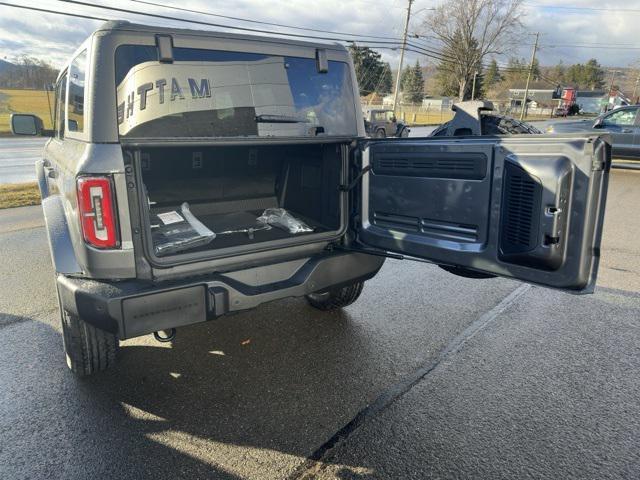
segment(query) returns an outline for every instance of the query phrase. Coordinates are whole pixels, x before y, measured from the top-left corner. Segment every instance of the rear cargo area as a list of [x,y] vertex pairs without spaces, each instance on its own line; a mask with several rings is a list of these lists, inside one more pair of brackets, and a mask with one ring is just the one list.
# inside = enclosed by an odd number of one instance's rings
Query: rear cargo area
[[[342,225],[340,189],[343,172],[343,146],[335,144],[305,144],[299,145],[222,146],[198,147],[147,147],[134,150],[136,167],[145,195],[142,208],[146,210],[149,227],[147,234],[152,240],[155,255],[162,257],[187,253],[204,252],[254,245],[264,247],[264,242],[276,242],[273,247],[280,247],[303,238],[310,241],[316,237],[338,232]],[[182,242],[183,228],[198,232],[198,241]],[[273,222],[273,215],[263,217],[265,212],[283,214],[290,223]],[[163,248],[173,239],[178,239],[178,245],[171,244],[169,249]]]

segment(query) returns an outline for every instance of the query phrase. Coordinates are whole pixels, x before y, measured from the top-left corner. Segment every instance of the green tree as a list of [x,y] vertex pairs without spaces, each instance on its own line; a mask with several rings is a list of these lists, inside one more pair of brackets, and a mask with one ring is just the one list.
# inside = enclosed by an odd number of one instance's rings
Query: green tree
[[496,60],[492,59],[488,67],[485,69],[483,81],[484,85],[488,88],[492,87],[496,84],[502,81],[502,76]]
[[590,59],[584,67],[584,87],[594,90],[603,88],[605,83],[604,81],[605,73],[601,66],[596,59]]
[[385,63],[376,88],[375,89],[376,93],[383,95],[389,94],[392,90],[393,81],[392,78],[391,68],[389,63]]
[[603,88],[605,84],[605,73],[601,66],[596,59],[591,59],[585,64],[574,64],[569,66],[565,74],[565,81],[573,86],[577,88],[582,88],[594,90]]
[[458,46],[456,42],[465,43],[461,34],[460,34],[455,36],[455,40],[453,44],[444,46],[442,53],[443,60],[438,64],[437,68],[436,77],[438,85],[438,94],[445,96],[457,97],[461,100],[467,100],[471,98],[473,77],[475,71],[481,72],[481,57],[477,41],[473,38],[469,40],[464,48],[467,53],[466,60],[455,60],[460,51],[464,47]]
[[382,62],[380,54],[368,47],[362,47],[351,43],[349,50],[353,60],[361,97],[375,92],[382,93],[389,92],[391,88],[391,73],[388,64]]
[[403,94],[403,98],[406,102],[413,103],[421,103],[424,96],[424,79],[421,66],[417,60],[415,66],[407,66],[403,71],[401,75],[401,87]]

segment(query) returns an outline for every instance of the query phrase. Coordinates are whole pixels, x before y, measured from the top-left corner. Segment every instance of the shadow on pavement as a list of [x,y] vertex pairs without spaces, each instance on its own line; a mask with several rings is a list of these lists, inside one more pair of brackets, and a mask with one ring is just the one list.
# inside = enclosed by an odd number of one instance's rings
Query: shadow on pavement
[[[172,345],[159,344],[147,337],[123,344],[116,369],[85,379],[76,379],[66,370],[62,356],[60,334],[41,322],[28,322],[31,318],[0,315],[7,328],[20,322],[30,345],[25,349],[14,347],[24,361],[4,373],[7,389],[2,396],[3,416],[28,426],[22,429],[0,429],[10,433],[5,440],[25,443],[23,450],[12,446],[12,458],[2,458],[10,452],[0,448],[0,471],[4,479],[19,475],[54,478],[77,478],[89,476],[121,478],[285,478],[316,446],[309,439],[324,440],[355,413],[344,406],[363,402],[358,384],[371,377],[361,359],[368,357],[367,344],[346,312],[322,314],[304,305],[303,300],[289,300],[260,308],[260,320],[251,313],[236,315],[212,323],[180,329]],[[28,392],[38,395],[41,390],[47,392],[25,410]],[[56,436],[57,453],[50,450],[51,436]],[[298,315],[287,316],[288,307],[296,307]],[[12,352],[5,350],[2,361],[8,361]],[[300,309],[308,309],[308,315],[301,319]],[[344,352],[339,359],[334,358],[336,349]]]

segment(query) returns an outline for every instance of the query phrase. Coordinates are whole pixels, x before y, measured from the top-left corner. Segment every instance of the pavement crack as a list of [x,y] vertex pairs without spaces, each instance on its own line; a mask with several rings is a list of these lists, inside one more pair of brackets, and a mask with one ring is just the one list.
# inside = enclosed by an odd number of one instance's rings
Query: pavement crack
[[529,290],[533,287],[527,284],[522,284],[491,309],[476,319],[463,331],[451,340],[439,353],[436,358],[416,370],[401,381],[391,386],[384,391],[371,403],[357,413],[355,417],[340,429],[317,449],[289,476],[289,480],[308,478],[314,478],[314,472],[323,465],[318,462],[325,462],[330,459],[331,452],[345,442],[360,426],[386,409],[399,399],[440,365],[444,360],[460,351],[466,343],[472,339]]

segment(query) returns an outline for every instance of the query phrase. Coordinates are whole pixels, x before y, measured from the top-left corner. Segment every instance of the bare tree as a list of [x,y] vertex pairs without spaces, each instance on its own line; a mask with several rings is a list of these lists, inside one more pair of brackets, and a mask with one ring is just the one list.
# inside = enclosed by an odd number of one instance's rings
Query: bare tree
[[482,66],[483,60],[488,56],[505,54],[515,42],[521,38],[523,30],[522,20],[522,0],[451,0],[442,2],[425,21],[422,28],[425,36],[433,38],[440,42],[446,59],[441,62],[441,68],[456,79],[459,100],[464,99],[475,71]]
[[8,64],[5,68],[4,72],[0,73],[0,86],[4,87],[34,89],[41,89],[54,83],[58,73],[56,69],[45,60],[23,55],[16,60],[13,64]]

